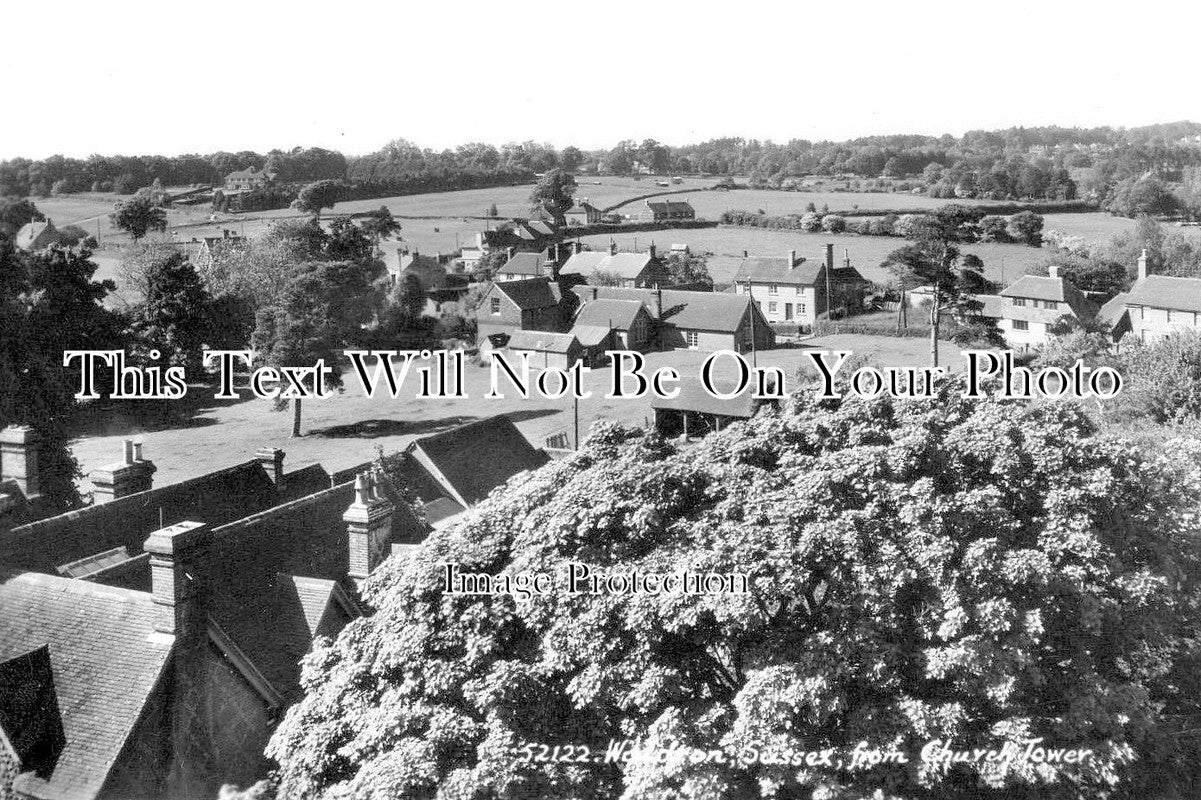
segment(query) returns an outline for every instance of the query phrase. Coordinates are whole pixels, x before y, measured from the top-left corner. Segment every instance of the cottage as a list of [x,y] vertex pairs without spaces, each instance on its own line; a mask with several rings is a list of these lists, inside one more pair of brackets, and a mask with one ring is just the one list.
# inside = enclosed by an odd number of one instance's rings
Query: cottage
[[509,257],[505,264],[499,268],[494,278],[497,281],[521,280],[536,277],[555,277],[556,262],[549,249],[539,252],[516,252],[510,251]]
[[689,349],[708,351],[727,349],[742,352],[773,347],[775,342],[774,334],[763,315],[749,297],[732,294],[678,290],[631,289],[614,287],[575,286],[572,290],[584,305],[603,299],[636,300],[644,305],[653,323],[651,345],[660,348]]
[[645,200],[647,211],[643,216],[652,221],[658,222],[688,220],[694,220],[696,216],[695,210],[687,200],[663,200]]
[[581,306],[573,323],[590,342],[596,338],[594,329],[610,332],[604,343],[611,349],[644,350],[650,347],[652,322],[650,315],[642,301],[635,299],[598,299]]
[[224,229],[221,237],[203,237],[196,241],[196,248],[193,254],[193,262],[197,269],[204,270],[212,267],[220,249],[244,246],[248,240],[244,237],[237,235],[232,231]]
[[567,369],[585,357],[584,349],[572,333],[558,333],[543,331],[530,331],[518,330],[511,335],[507,343],[508,351],[519,358],[523,354],[528,354],[530,366],[541,369],[552,368]]
[[769,322],[812,326],[827,310],[847,313],[861,309],[868,281],[847,261],[846,266],[839,268],[834,267],[833,244],[827,244],[824,262],[812,262],[798,257],[795,250],[789,251],[786,257],[743,257],[734,279],[735,293],[751,297]]
[[547,278],[529,278],[494,283],[481,298],[476,314],[479,335],[481,339],[499,333],[510,335],[517,330],[558,331],[562,328],[562,293],[558,285]]
[[983,295],[976,297],[983,305],[979,315],[997,320],[998,328],[1011,348],[1023,350],[1046,343],[1051,328],[1068,319],[1084,322],[1092,319],[1097,310],[1077,288],[1058,274],[1058,266],[1052,265],[1047,277],[1027,275],[1020,278],[997,295]]
[[25,224],[18,231],[14,240],[14,244],[18,249],[28,252],[32,252],[45,249],[51,245],[60,242],[60,235],[50,219],[42,221],[33,221]]
[[672,279],[669,271],[653,245],[644,253],[628,253],[618,252],[616,244],[611,244],[608,251],[586,251],[578,252],[568,258],[559,272],[560,277],[577,282],[596,282],[600,275],[626,288],[640,288],[670,285]]
[[582,226],[595,224],[601,222],[604,215],[604,210],[590,203],[587,198],[583,198],[565,213],[566,222],[570,226]]
[[1177,331],[1201,328],[1201,279],[1164,276],[1147,274],[1146,250],[1138,260],[1138,279],[1125,299],[1125,306],[1130,332],[1138,341],[1151,342]]

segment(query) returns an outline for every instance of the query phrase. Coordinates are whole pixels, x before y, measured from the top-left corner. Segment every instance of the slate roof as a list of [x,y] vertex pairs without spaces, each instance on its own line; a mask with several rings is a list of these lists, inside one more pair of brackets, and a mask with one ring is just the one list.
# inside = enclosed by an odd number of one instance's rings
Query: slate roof
[[52,771],[66,742],[61,719],[48,646],[43,646],[0,663],[0,737],[17,757],[20,770],[25,771],[33,770],[45,775]]
[[575,337],[569,333],[558,333],[528,330],[517,330],[512,333],[507,345],[510,350],[524,350],[554,353],[568,353],[576,342]]
[[1102,305],[1097,315],[1097,319],[1102,322],[1110,325],[1115,326],[1127,312],[1127,305],[1129,293],[1119,293]]
[[643,307],[643,303],[638,300],[599,299],[585,303],[576,316],[575,324],[589,327],[599,327],[606,330],[613,329],[627,331],[631,328]]
[[499,269],[497,274],[510,275],[541,276],[549,274],[551,270],[545,264],[547,257],[546,252],[539,253],[517,252]]
[[1014,306],[1010,299],[997,295],[977,295],[975,299],[981,303],[982,307],[978,314],[984,317],[1000,319],[1000,318],[1048,324],[1053,324],[1065,316],[1074,316],[1071,307],[1066,304],[1057,309],[1038,308],[1031,306]]
[[122,546],[139,555],[149,534],[162,527],[186,520],[203,521],[214,527],[258,512],[278,503],[275,487],[258,461],[252,460],[219,471],[40,520],[0,533],[0,564],[53,573],[58,566]]
[[[773,283],[783,285],[812,286],[824,280],[824,262],[820,260],[801,260],[790,270],[788,264],[788,256],[782,257],[750,257],[741,259],[734,279],[735,283],[750,281],[757,283]],[[831,272],[831,282],[839,284],[856,283],[866,283],[866,279],[853,267],[835,267]]]
[[[299,660],[312,648],[311,621],[318,605],[334,593],[328,582],[340,582],[346,575],[350,558],[347,529],[342,517],[354,499],[354,482],[350,481],[314,494],[216,528],[204,556],[198,559],[198,580],[203,586],[219,587],[205,601],[211,617],[278,692],[289,700],[299,696]],[[395,504],[391,543],[420,542],[427,531],[405,504]]]
[[561,300],[561,295],[558,285],[551,282],[549,278],[529,278],[521,280],[499,282],[494,284],[495,289],[504,294],[522,310],[534,310],[557,306]]
[[98,795],[165,669],[172,647],[171,639],[153,636],[154,608],[150,594],[36,573],[0,575],[0,663],[22,656],[47,644],[58,710],[66,742],[49,774],[25,773],[16,780],[16,788],[42,798],[81,800]]
[[406,452],[424,455],[436,471],[439,482],[455,500],[471,506],[486,498],[491,491],[522,471],[539,468],[549,461],[547,456],[529,443],[507,416],[498,415],[413,441]]
[[591,347],[599,345],[605,341],[611,333],[611,330],[607,324],[603,326],[585,325],[577,325],[572,328],[571,332],[582,346]]
[[653,260],[649,253],[616,253],[585,251],[571,256],[560,270],[560,275],[578,275],[587,277],[596,272],[615,274],[626,280],[634,280],[650,265]]
[[1062,278],[1055,278],[1043,276],[1025,275],[999,292],[1000,296],[1067,302],[1071,299],[1073,286]]
[[1136,282],[1129,293],[1126,304],[1140,306],[1194,312],[1201,312],[1201,279],[1164,276],[1160,275],[1149,275]]

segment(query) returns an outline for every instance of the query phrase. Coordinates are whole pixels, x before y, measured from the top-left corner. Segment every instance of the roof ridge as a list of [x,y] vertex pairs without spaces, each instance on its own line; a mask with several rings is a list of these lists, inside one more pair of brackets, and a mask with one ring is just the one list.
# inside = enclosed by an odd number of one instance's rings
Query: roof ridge
[[336,493],[353,487],[354,483],[352,479],[303,497],[259,511],[254,514],[224,524],[213,529],[214,536],[230,534],[238,530],[242,530],[268,518],[286,515],[300,509],[317,503]]

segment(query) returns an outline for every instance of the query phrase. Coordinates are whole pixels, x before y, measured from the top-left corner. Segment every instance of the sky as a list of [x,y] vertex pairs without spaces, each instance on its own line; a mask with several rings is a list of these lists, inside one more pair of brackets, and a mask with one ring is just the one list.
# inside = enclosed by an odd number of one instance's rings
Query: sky
[[1201,96],[1194,90],[1200,2],[1171,2],[948,2],[679,2],[410,2],[330,3],[207,0],[199,3],[47,1],[8,3],[0,13],[6,32],[0,63],[8,90],[0,123],[0,158],[231,151],[318,146],[362,155],[400,137],[436,150],[476,140],[497,144],[530,139],[586,149],[610,148],[620,140],[653,138],[675,146],[727,135],[780,141],[838,139],[889,133],[951,134],[1021,125],[1133,126],[1201,117]]

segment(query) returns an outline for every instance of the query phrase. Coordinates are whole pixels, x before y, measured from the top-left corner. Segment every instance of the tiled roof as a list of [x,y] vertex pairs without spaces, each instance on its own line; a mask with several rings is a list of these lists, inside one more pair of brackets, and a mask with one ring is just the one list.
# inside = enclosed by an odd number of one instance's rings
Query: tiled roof
[[495,289],[504,294],[523,310],[534,310],[556,306],[562,300],[557,284],[553,284],[548,278],[529,278],[521,280],[499,282],[494,285]]
[[599,299],[585,303],[576,316],[575,324],[589,327],[602,327],[607,330],[612,329],[627,331],[631,328],[644,306],[642,302],[638,300]]
[[1014,306],[1010,299],[997,295],[977,295],[975,299],[983,305],[978,314],[984,317],[999,319],[1007,319],[1041,323],[1052,325],[1065,316],[1076,316],[1070,306],[1065,304],[1057,309],[1038,308],[1031,306]]
[[1070,284],[1062,278],[1055,278],[1043,276],[1024,275],[999,293],[1002,297],[1014,297],[1067,302],[1070,294]]
[[588,325],[580,325],[578,324],[573,327],[571,332],[582,346],[591,347],[599,345],[607,339],[611,333],[611,329],[606,325],[602,326]]
[[55,694],[66,743],[49,774],[25,773],[17,779],[16,789],[47,800],[80,800],[97,796],[163,673],[172,647],[170,638],[153,637],[155,608],[150,594],[36,573],[0,574],[0,661],[7,661],[48,645]]
[[550,270],[545,263],[547,258],[546,253],[517,252],[498,270],[498,274],[513,275],[540,276],[549,274]]
[[[661,289],[662,321],[666,324],[688,330],[723,332],[735,332],[751,306],[749,295],[703,292]],[[592,297],[594,291],[598,299],[638,300],[644,304],[652,318],[656,317],[655,290],[612,287],[577,286],[572,288],[585,304],[593,302]]]
[[470,505],[477,503],[518,473],[543,466],[548,460],[545,454],[531,445],[506,415],[499,415],[479,420],[438,434],[418,439],[409,445],[408,452],[425,456],[437,473],[440,482],[457,501]]
[[1129,293],[1119,293],[1103,305],[1098,312],[1097,319],[1102,322],[1111,325],[1116,325],[1127,312],[1127,304]]
[[226,469],[41,520],[0,533],[0,563],[14,567],[18,566],[53,574],[58,566],[122,546],[135,554],[141,553],[148,534],[165,526],[187,520],[197,520],[216,526],[260,511],[277,503],[275,487],[258,461],[252,460]]
[[1201,312],[1201,279],[1164,276],[1160,275],[1150,275],[1137,281],[1132,288],[1126,301],[1127,305],[1134,305],[1193,312]]
[[510,350],[525,350],[554,353],[568,353],[576,341],[574,336],[569,333],[558,333],[529,330],[517,330],[512,333],[507,345]]
[[645,270],[652,260],[650,253],[615,253],[585,251],[575,254],[566,262],[559,273],[587,277],[596,272],[615,274],[626,280],[634,280]]
[[790,270],[787,257],[749,257],[741,260],[734,281],[739,282],[751,281],[789,285],[814,285],[821,274],[823,263],[819,261],[799,260]]

